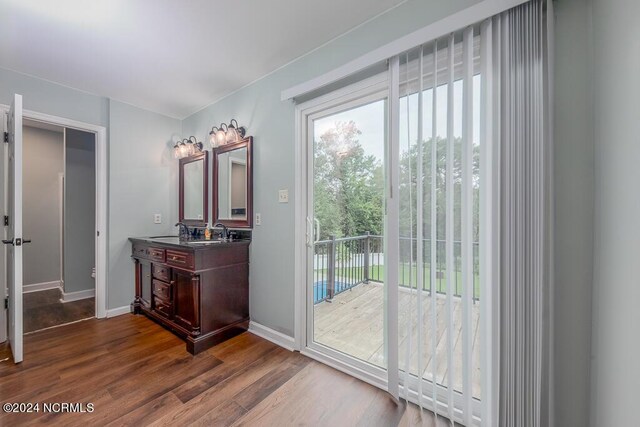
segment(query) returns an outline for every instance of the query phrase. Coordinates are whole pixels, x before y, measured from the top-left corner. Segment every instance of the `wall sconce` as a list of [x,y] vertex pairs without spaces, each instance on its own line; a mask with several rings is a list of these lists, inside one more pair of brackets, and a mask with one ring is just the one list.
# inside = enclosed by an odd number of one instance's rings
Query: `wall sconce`
[[245,136],[246,131],[244,127],[240,127],[235,119],[232,119],[229,125],[223,123],[218,127],[214,126],[209,134],[210,136],[210,143],[213,148],[239,141]]
[[176,142],[174,146],[174,154],[175,158],[179,159],[192,156],[201,153],[203,150],[203,146],[202,142],[198,142],[196,136],[192,136],[187,139],[186,138],[181,141]]

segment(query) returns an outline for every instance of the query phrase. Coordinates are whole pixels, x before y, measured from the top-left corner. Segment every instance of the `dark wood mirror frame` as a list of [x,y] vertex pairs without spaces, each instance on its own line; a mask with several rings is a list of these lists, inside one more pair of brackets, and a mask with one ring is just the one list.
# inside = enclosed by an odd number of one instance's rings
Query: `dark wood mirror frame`
[[[187,225],[200,226],[205,226],[208,220],[208,195],[209,191],[208,186],[208,169],[209,155],[208,151],[204,151],[203,153],[188,157],[179,160],[179,221]],[[203,216],[202,220],[184,218],[184,166],[188,164],[199,160],[203,160]]]
[[[221,146],[213,149],[214,165],[212,170],[213,178],[213,224],[221,223],[229,227],[238,228],[252,228],[253,222],[253,191],[252,168],[252,137],[246,137],[241,141]],[[246,167],[247,171],[247,195],[246,220],[219,219],[219,204],[218,197],[219,193],[218,186],[218,176],[217,172],[219,167],[219,155],[246,147],[247,153]]]

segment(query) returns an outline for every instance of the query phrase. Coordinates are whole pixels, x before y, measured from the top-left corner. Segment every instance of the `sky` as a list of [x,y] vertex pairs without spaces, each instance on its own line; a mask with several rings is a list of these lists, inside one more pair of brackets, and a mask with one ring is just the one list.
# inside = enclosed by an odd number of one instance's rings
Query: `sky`
[[[379,100],[371,103],[315,120],[314,125],[314,136],[317,141],[324,132],[334,127],[337,122],[353,120],[358,128],[362,133],[358,138],[367,155],[373,155],[381,161],[384,159],[385,132],[385,100]],[[418,126],[417,121],[418,111],[418,97],[416,93],[408,97],[400,97],[400,139],[401,147],[407,147],[408,142],[407,135],[411,136],[412,144],[417,140]],[[437,87],[436,126],[436,132],[439,137],[447,137],[447,84]],[[462,137],[462,113],[463,99],[462,80],[457,80],[454,84],[453,104],[454,113],[453,128],[455,137]],[[432,134],[433,89],[423,91],[423,140],[429,138]],[[473,97],[474,110],[473,125],[473,139],[475,144],[479,144],[480,122],[480,76],[476,74],[474,78]],[[407,116],[407,104],[410,114]]]

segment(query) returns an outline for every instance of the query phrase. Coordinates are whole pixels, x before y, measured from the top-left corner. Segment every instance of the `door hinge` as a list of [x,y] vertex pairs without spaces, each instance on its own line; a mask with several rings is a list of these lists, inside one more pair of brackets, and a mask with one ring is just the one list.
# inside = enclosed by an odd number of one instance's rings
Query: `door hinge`
[[10,216],[6,215],[4,217],[4,226],[9,226],[9,217]]
[[9,142],[9,134],[8,132],[4,132],[4,142],[7,143]]
[[7,296],[4,300],[4,308],[7,309],[9,308],[9,299]]

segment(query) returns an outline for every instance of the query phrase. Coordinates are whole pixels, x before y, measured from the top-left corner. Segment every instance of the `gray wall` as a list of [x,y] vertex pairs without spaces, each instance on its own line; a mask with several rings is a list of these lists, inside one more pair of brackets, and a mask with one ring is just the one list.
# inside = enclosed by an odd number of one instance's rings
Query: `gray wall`
[[593,355],[591,392],[592,426],[615,426],[638,425],[638,399],[640,391],[640,264],[639,260],[640,238],[640,192],[637,187],[640,180],[640,140],[640,26],[638,22],[640,3],[636,0],[593,0],[594,79],[595,175],[595,257],[593,307],[594,320],[592,349]]
[[95,192],[95,134],[71,129],[67,129],[65,143],[65,184],[64,247],[64,292],[68,293],[91,289],[95,289],[95,281],[90,275],[95,264],[95,205],[96,201]]
[[[129,237],[178,234],[174,225],[177,221],[178,161],[173,157],[172,146],[172,138],[180,135],[181,125],[179,120],[169,118],[115,101],[110,101],[110,173],[109,206],[109,280],[108,299],[109,307],[121,307],[131,303],[134,296],[134,275]],[[162,214],[163,223],[159,225],[153,224],[153,216],[156,212]]]
[[[181,133],[181,121],[104,98],[0,68],[0,103],[8,105],[12,102],[14,92],[23,95],[24,108],[30,110],[103,126],[108,130],[109,195],[108,222],[113,235],[108,235],[107,298],[108,309],[123,307],[131,302],[134,294],[133,275],[133,265],[130,258],[130,246],[127,240],[129,236],[174,233],[173,226],[177,218],[177,161],[173,159],[169,141]],[[153,213],[163,213],[163,225],[153,225]]]
[[[410,1],[371,21],[247,87],[185,119],[183,125],[184,135],[194,135],[206,142],[212,124],[236,118],[240,124],[247,127],[248,134],[254,136],[253,159],[254,211],[262,214],[262,225],[254,227],[250,263],[250,315],[254,321],[291,336],[294,329],[294,174],[294,103],[280,101],[281,91],[345,63],[384,44],[478,2],[480,0],[456,0],[452,1]],[[278,190],[286,188],[290,190],[290,204],[278,204]],[[273,251],[275,243],[279,250]]]
[[61,276],[60,259],[60,203],[58,178],[64,169],[63,144],[63,133],[25,126],[23,130],[24,155],[23,162],[24,166],[23,183],[23,237],[32,239],[32,243],[24,245],[24,285],[59,281]]
[[108,126],[108,99],[28,76],[8,70],[0,68],[0,103],[8,105],[12,102],[14,93],[23,95],[23,108],[34,111],[71,119],[102,126]]
[[555,218],[556,222],[555,245],[555,358],[555,403],[556,425],[581,427],[588,424],[589,406],[589,387],[591,324],[591,300],[593,273],[594,156],[591,100],[589,36],[590,16],[587,0],[564,0],[556,2],[555,123]]
[[[289,335],[293,334],[293,288],[294,201],[292,192],[290,204],[278,204],[277,191],[282,188],[294,189],[294,108],[292,103],[280,101],[280,91],[336,67],[376,47],[470,5],[475,2],[424,2],[410,1],[405,4],[255,83],[183,120],[184,134],[193,134],[204,139],[212,124],[234,117],[247,126],[249,135],[254,135],[254,210],[262,214],[263,225],[254,229],[251,257],[251,316],[253,320]],[[559,426],[582,426],[587,423],[589,406],[589,361],[593,248],[593,219],[594,163],[591,108],[588,36],[590,18],[587,0],[563,0],[556,3],[556,133],[555,163],[556,183],[556,289],[554,313],[556,318],[554,361],[556,365],[555,394],[555,415]],[[273,252],[273,242],[278,242],[279,252]]]

